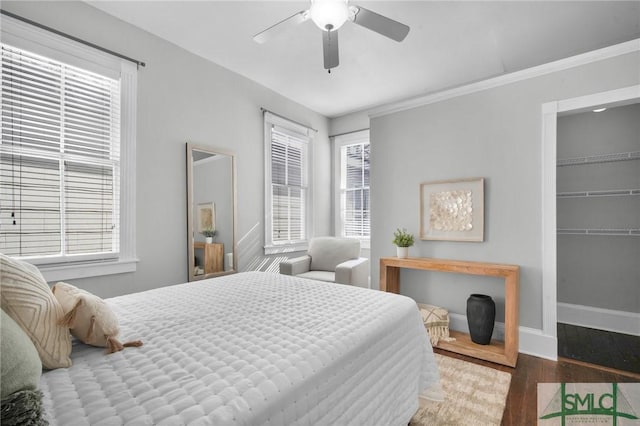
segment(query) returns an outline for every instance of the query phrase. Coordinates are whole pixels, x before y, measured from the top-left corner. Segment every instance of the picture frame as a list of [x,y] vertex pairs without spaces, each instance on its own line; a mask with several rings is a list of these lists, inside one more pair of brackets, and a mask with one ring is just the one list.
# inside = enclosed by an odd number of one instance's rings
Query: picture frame
[[433,240],[479,242],[484,241],[484,178],[463,179],[426,182],[420,184],[420,230],[419,239],[424,240]]
[[201,234],[204,230],[213,229],[215,230],[215,206],[213,202],[198,204],[197,209],[197,232]]

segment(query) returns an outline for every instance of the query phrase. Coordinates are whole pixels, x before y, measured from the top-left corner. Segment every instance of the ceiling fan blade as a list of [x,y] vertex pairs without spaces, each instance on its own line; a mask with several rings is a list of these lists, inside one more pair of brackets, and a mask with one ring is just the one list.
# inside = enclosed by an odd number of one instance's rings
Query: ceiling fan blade
[[324,68],[330,72],[331,68],[337,67],[339,64],[338,35],[338,31],[323,31],[323,42],[324,64]]
[[263,31],[253,36],[254,41],[262,44],[270,39],[279,35],[304,22],[308,19],[309,15],[307,10],[297,13],[277,23]]
[[409,32],[410,28],[406,25],[371,11],[360,6],[353,6],[351,10],[354,14],[353,22],[359,25],[399,42],[403,40]]

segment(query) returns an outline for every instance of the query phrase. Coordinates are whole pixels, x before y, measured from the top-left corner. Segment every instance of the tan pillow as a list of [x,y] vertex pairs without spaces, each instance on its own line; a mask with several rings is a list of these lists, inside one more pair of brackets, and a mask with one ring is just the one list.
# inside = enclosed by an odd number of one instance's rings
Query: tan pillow
[[141,346],[143,342],[135,341],[122,344],[116,339],[119,333],[118,320],[115,314],[103,299],[68,283],[58,282],[52,288],[55,297],[60,303],[65,314],[60,323],[69,327],[73,335],[82,342],[89,345],[107,348],[107,353],[117,352],[128,346]]
[[72,347],[69,328],[58,324],[65,314],[39,270],[31,264],[0,254],[0,291],[1,307],[20,327],[29,336],[37,350],[44,368],[50,369],[70,367],[72,363],[69,357]]
[[436,306],[418,303],[418,305],[423,322],[431,341],[432,346],[436,346],[440,340],[448,342],[457,340],[449,335],[449,313],[446,309]]

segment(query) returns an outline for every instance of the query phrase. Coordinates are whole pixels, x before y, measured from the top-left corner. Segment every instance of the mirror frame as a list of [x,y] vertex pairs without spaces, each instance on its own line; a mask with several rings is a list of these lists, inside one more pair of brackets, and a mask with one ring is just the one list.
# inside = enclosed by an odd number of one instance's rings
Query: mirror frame
[[[236,273],[237,271],[237,252],[236,229],[237,217],[236,168],[236,162],[235,155],[229,152],[187,142],[186,147],[187,190],[187,235],[188,257],[188,282]],[[233,264],[230,270],[194,276],[194,268],[195,250],[194,246],[195,236],[195,232],[193,220],[194,210],[193,201],[193,168],[194,164],[193,157],[193,151],[198,151],[211,154],[228,156],[231,160],[232,210],[232,244]]]

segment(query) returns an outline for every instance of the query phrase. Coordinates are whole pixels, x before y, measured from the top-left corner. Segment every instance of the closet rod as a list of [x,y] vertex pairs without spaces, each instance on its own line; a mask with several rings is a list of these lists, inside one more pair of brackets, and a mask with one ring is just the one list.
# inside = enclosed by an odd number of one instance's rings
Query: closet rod
[[567,166],[572,166],[586,164],[591,164],[612,162],[634,160],[640,159],[640,151],[636,151],[632,152],[623,152],[619,153],[605,154],[583,157],[558,159],[556,164],[558,167]]
[[136,64],[139,69],[140,66],[145,67],[146,65],[144,62],[137,60],[92,43],[44,25],[20,16],[7,11],[3,9],[0,9],[0,13],[2,14],[21,21],[47,31],[93,48]]
[[626,189],[622,190],[599,190],[589,191],[567,192],[557,192],[557,198],[569,198],[592,197],[602,197],[623,196],[627,196],[640,195],[640,189]]
[[574,235],[597,236],[640,236],[640,229],[633,228],[613,229],[562,229],[560,228],[556,230],[558,235]]

